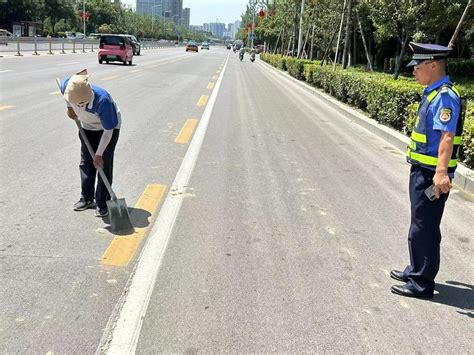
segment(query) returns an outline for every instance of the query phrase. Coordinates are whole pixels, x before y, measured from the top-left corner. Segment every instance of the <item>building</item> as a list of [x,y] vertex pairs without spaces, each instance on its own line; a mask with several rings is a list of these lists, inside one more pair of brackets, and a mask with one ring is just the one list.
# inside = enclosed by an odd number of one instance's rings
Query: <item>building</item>
[[201,32],[204,31],[204,27],[199,25],[190,25],[189,28],[193,31],[197,31]]
[[228,37],[234,39],[235,39],[235,36],[234,23],[229,23],[227,27]]
[[136,0],[136,12],[139,14],[152,16],[159,17],[163,17],[163,0]]
[[235,21],[234,24],[234,29],[235,33],[234,37],[235,39],[235,36],[239,31],[241,27],[241,21]]
[[203,26],[203,30],[206,32],[211,32],[210,28],[210,24],[208,23],[204,23]]
[[210,23],[210,32],[211,32],[213,36],[223,37],[224,35],[225,28],[225,24],[216,22],[217,23]]
[[166,21],[172,21],[178,24],[184,23],[183,14],[183,0],[136,0],[136,12],[140,14],[149,15],[155,17],[162,17]]
[[183,11],[183,20],[182,24],[187,27],[189,28],[190,26],[190,13],[191,9],[189,8],[184,8]]

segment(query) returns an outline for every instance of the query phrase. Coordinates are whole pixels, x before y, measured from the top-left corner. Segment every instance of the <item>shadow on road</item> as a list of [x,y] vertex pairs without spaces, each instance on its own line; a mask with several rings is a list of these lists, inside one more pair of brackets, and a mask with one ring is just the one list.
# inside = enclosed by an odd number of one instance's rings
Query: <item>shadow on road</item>
[[[150,223],[148,219],[151,215],[148,211],[142,209],[130,207],[128,207],[129,215],[130,215],[130,219],[134,228],[144,228],[148,227]],[[109,225],[104,228],[110,232],[111,232],[110,221],[110,220],[109,216],[107,216],[102,218],[103,221]],[[114,234],[121,235],[131,235],[130,231],[123,234],[117,233]]]
[[443,304],[462,309],[456,312],[474,319],[474,286],[460,282],[454,281],[446,281],[446,284],[436,284],[436,289],[439,293],[432,300],[432,302]]

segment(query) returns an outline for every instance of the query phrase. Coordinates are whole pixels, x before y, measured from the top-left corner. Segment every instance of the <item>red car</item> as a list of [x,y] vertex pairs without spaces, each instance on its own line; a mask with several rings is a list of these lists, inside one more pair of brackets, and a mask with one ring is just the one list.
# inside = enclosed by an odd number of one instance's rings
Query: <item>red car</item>
[[127,63],[132,66],[133,54],[133,48],[131,42],[129,38],[123,35],[111,34],[101,35],[100,40],[100,44],[98,52],[98,60],[101,65],[104,61],[109,64],[109,61],[119,61],[126,65]]

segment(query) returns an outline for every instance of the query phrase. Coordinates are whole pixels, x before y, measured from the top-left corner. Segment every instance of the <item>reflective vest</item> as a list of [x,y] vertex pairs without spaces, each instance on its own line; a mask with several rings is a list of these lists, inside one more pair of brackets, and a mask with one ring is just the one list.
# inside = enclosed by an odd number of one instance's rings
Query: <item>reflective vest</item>
[[427,95],[425,101],[420,106],[418,110],[418,118],[411,135],[411,139],[407,151],[407,160],[409,163],[419,165],[434,171],[438,163],[438,150],[432,155],[429,154],[428,149],[429,143],[427,139],[427,132],[432,129],[433,121],[428,128],[427,116],[429,105],[436,97],[446,87],[450,89],[459,97],[460,97],[461,103],[460,115],[458,119],[453,145],[453,152],[448,165],[448,173],[454,173],[457,166],[457,160],[458,152],[462,139],[463,126],[465,110],[465,99],[461,99],[459,90],[455,86],[445,83]]

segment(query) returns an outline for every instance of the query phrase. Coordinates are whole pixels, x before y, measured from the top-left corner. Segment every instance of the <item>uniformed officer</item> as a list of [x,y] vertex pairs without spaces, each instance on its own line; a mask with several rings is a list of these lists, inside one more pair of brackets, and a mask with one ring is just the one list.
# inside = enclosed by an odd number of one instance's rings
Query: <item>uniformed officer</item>
[[[417,82],[425,86],[418,112],[418,118],[411,136],[411,141],[407,151],[407,160],[411,165],[409,188],[411,207],[411,221],[408,237],[410,264],[403,271],[391,270],[390,277],[406,283],[402,285],[392,285],[391,291],[396,294],[409,297],[432,298],[435,286],[435,278],[439,270],[441,233],[440,224],[446,201],[448,197],[457,164],[457,156],[463,128],[463,113],[459,90],[455,87],[446,74],[447,57],[452,49],[444,46],[411,42],[410,47],[413,51],[413,60],[407,65],[414,67],[414,75]],[[430,189],[434,196],[429,197]]]

